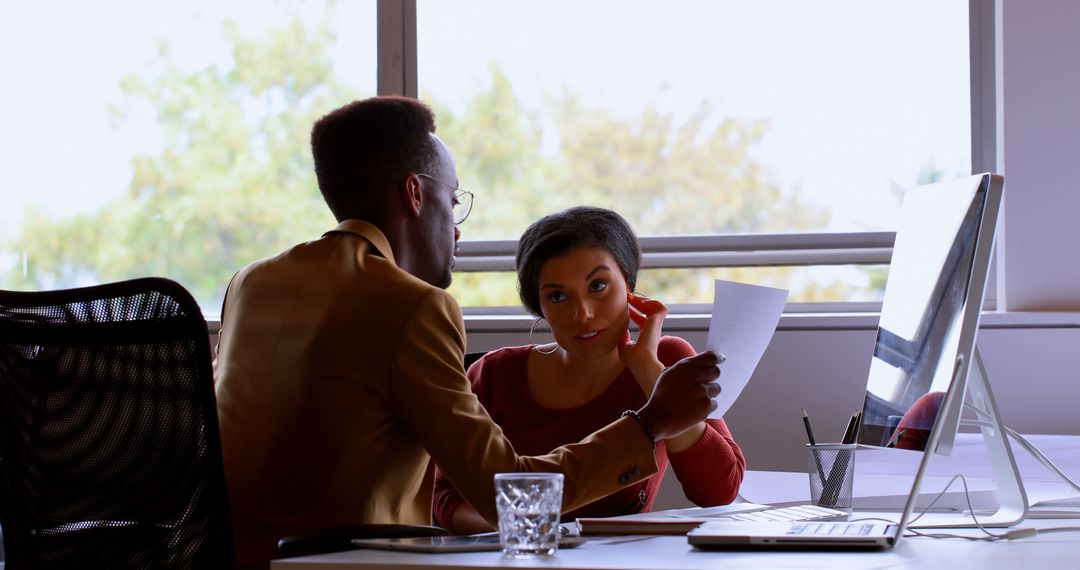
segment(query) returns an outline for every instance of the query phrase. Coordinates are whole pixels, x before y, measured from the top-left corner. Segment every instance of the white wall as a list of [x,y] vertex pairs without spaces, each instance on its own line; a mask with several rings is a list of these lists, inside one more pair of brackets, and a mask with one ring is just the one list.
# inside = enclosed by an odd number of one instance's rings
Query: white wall
[[1005,179],[1005,309],[1012,311],[1049,310],[1080,310],[1080,254],[1076,248],[1080,238],[1080,192],[1077,188],[1077,165],[1080,160],[1080,28],[1080,3],[1073,0],[1003,0],[1001,8],[1001,70],[1003,81],[1002,120],[999,141]]

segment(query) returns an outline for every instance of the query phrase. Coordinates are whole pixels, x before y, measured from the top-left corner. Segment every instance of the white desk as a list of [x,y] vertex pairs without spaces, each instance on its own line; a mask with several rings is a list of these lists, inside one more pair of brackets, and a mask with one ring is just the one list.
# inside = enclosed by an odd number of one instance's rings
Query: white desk
[[[703,551],[692,549],[684,536],[591,538],[584,546],[561,551],[550,559],[506,559],[496,552],[444,554],[424,554],[362,550],[273,561],[272,570],[321,570],[380,569],[403,570],[501,568],[620,569],[697,569],[819,568],[953,570],[968,568],[1002,569],[1031,568],[1076,568],[1080,563],[1080,531],[1041,535],[1019,540],[994,542],[906,537],[892,550],[874,552],[750,551]],[[742,488],[743,494],[752,501],[772,503],[808,500],[809,490],[805,474],[748,471]],[[1036,443],[1075,479],[1080,474],[1080,447],[1077,436],[1037,436]],[[1015,451],[1026,485],[1031,489],[1046,487],[1059,496],[1069,491],[1021,451]],[[1016,528],[1080,527],[1080,519],[1028,519]],[[955,465],[943,460],[935,470],[932,460],[930,472],[952,473]],[[981,536],[977,528],[944,531],[969,536]],[[866,493],[880,495],[881,489],[867,488]],[[889,513],[886,517],[896,519],[899,513]],[[968,463],[961,451],[957,458]]]
[[[1080,533],[1055,533],[1015,541],[981,542],[953,539],[905,538],[892,550],[877,552],[848,552],[703,551],[692,549],[684,536],[652,537],[632,542],[606,543],[616,539],[597,538],[578,548],[560,551],[549,559],[506,559],[498,552],[446,554],[424,554],[362,550],[274,561],[271,570],[320,570],[375,569],[407,570],[501,568],[615,569],[697,569],[818,568],[952,570],[964,568],[997,569],[1036,568],[1075,568],[1080,557]],[[1045,528],[1080,524],[1080,521],[1040,520],[1022,525]]]
[[[893,501],[867,501],[875,505],[888,504],[888,508],[902,508],[921,457],[920,453],[895,450],[880,450],[860,449],[856,455],[854,493],[856,505],[865,508],[887,508],[882,506],[868,507],[862,498],[892,496]],[[957,472],[965,474],[977,508],[982,498],[977,496],[980,491],[994,488],[991,469],[980,436],[976,434],[959,434],[954,451],[950,457],[935,456],[931,458],[921,491],[922,496],[933,497]],[[786,472],[748,471],[739,493],[751,502],[769,504],[803,503],[809,500],[809,490],[805,475]],[[1031,504],[1048,499],[1078,496],[1077,492],[1069,487],[1013,442],[1013,452]],[[1080,435],[1028,435],[1029,439],[1074,480],[1080,481]],[[938,506],[958,506],[963,504],[959,497],[939,501]],[[958,483],[949,490],[956,495],[962,490]]]

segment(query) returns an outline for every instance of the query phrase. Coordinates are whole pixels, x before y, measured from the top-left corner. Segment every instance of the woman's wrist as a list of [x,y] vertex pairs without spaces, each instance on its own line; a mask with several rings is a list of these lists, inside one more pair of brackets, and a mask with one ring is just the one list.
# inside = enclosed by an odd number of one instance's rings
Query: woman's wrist
[[665,367],[658,359],[654,358],[648,361],[631,363],[628,367],[631,373],[642,388],[646,397],[650,396],[653,388]]
[[665,444],[669,453],[677,453],[688,449],[698,444],[704,436],[708,428],[706,422],[701,422],[676,437],[665,440]]

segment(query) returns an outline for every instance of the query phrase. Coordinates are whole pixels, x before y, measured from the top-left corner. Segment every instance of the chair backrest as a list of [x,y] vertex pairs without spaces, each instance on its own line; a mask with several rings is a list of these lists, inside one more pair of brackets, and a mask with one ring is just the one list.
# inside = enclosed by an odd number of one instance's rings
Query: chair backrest
[[233,541],[224,479],[207,328],[197,304],[182,286],[166,279],[148,278],[79,289],[34,293],[0,291],[0,467],[2,471],[0,511],[8,568],[228,568],[234,564]]

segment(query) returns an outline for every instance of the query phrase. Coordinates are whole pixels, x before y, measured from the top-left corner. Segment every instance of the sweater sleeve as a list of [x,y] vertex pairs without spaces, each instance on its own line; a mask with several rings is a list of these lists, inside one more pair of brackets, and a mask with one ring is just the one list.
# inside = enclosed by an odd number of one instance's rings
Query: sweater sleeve
[[441,470],[436,469],[434,493],[433,498],[433,516],[437,525],[445,529],[450,529],[452,515],[465,501],[448,480]]
[[[745,460],[740,448],[732,436],[723,419],[706,420],[706,428],[700,440],[691,447],[676,453],[666,453],[687,498],[699,506],[711,506],[727,504],[736,498],[745,470]],[[681,359],[694,354],[692,346],[684,340],[676,337],[663,337],[658,348],[658,357],[665,366],[670,366]]]
[[740,448],[731,435],[723,419],[707,420],[706,429],[701,438],[696,444],[680,452],[667,454],[672,468],[688,499],[699,506],[711,506],[727,504],[734,500],[738,492],[745,470],[745,461]]

